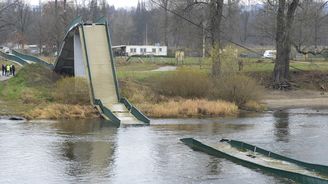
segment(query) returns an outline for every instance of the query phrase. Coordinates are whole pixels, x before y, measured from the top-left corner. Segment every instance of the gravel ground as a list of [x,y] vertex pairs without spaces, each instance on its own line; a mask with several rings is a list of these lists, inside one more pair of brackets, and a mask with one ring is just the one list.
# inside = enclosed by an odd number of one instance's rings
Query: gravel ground
[[267,105],[268,109],[274,110],[277,109],[298,108],[311,107],[324,107],[328,108],[328,93],[318,91],[304,90],[296,90],[292,91],[268,91],[265,96],[263,101],[262,102]]

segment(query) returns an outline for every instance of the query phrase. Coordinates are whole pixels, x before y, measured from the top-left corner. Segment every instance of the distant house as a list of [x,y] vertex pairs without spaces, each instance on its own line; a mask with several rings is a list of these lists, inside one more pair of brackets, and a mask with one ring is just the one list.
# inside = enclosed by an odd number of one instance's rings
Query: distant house
[[121,45],[119,46],[113,46],[112,48],[116,56],[143,56],[147,55],[152,56],[167,56],[167,46],[163,46],[139,45]]

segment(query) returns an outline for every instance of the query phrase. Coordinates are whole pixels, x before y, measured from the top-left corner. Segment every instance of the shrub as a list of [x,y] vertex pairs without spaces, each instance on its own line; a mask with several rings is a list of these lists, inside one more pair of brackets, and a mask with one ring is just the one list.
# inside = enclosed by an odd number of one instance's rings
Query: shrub
[[135,81],[127,79],[125,80],[120,80],[120,87],[122,96],[127,98],[128,99],[133,103],[156,102],[158,102],[159,98],[150,87],[143,85],[140,84]]
[[211,93],[211,98],[225,100],[236,103],[239,106],[241,106],[247,102],[252,100],[253,101],[257,101],[262,97],[263,91],[263,87],[257,84],[257,82],[253,79],[244,75],[240,74],[231,74],[233,75],[229,75],[223,76],[217,79],[214,79],[213,85]]
[[60,80],[56,83],[56,87],[53,93],[53,97],[55,101],[66,104],[89,104],[90,102],[89,89],[86,79],[77,77],[67,77]]
[[[211,49],[210,54],[210,59],[212,63],[212,65],[216,63],[217,66],[214,68],[212,68],[212,74],[215,75],[217,74],[224,75],[238,72],[239,68],[238,59],[238,50],[236,47],[229,45],[223,49],[220,49],[218,45]],[[216,71],[216,70],[220,70],[221,71]]]
[[206,96],[211,85],[210,81],[206,73],[202,73],[198,71],[188,70],[181,70],[173,72],[161,76],[157,76],[153,78],[154,81],[152,85],[153,89],[162,95],[174,97],[193,98],[200,98]]

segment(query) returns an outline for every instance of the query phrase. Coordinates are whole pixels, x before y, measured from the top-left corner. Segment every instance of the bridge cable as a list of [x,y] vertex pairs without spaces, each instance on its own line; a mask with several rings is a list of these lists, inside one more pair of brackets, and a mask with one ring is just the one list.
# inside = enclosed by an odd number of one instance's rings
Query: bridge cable
[[[210,31],[202,26],[185,17],[174,11],[167,8],[154,0],[149,0],[160,7],[166,11],[173,14],[178,17],[184,20],[197,27],[198,28],[202,29],[203,31],[203,28],[206,32],[210,33]],[[247,47],[243,45],[228,39],[224,38],[222,38],[222,39],[231,43],[235,45],[245,49],[260,56],[262,56],[263,55],[259,53],[254,50]],[[221,29],[220,32],[224,34],[224,33]]]

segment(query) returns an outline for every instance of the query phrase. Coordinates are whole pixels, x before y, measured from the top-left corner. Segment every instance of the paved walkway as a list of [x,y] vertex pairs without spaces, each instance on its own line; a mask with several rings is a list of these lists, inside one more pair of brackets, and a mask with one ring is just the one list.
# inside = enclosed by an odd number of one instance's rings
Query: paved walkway
[[0,76],[0,81],[4,81],[9,79],[13,76],[8,77],[2,76]]
[[174,71],[178,68],[175,66],[164,66],[160,67],[157,69],[151,71],[156,72],[170,71]]

